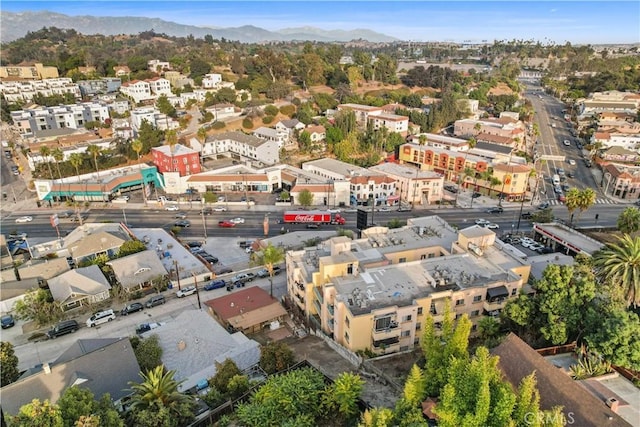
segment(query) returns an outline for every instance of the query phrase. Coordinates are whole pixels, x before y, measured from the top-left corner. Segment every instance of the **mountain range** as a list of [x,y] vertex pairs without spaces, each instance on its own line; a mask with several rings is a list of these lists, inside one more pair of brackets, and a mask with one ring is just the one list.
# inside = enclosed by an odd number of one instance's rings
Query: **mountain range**
[[73,16],[45,11],[12,12],[2,11],[0,15],[0,42],[5,43],[21,38],[31,31],[36,31],[44,27],[56,27],[62,29],[73,29],[82,34],[89,35],[97,34],[108,35],[128,34],[135,35],[141,32],[152,30],[157,33],[163,33],[170,36],[183,37],[190,35],[200,39],[209,34],[216,39],[224,38],[230,40],[251,43],[274,41],[306,40],[313,41],[330,42],[334,41],[343,42],[360,39],[372,42],[391,42],[399,39],[367,29],[341,30],[334,30],[328,31],[313,27],[288,28],[275,31],[271,31],[250,25],[239,27],[222,28],[218,27],[203,27],[186,25],[155,18],[133,17],[113,17]]

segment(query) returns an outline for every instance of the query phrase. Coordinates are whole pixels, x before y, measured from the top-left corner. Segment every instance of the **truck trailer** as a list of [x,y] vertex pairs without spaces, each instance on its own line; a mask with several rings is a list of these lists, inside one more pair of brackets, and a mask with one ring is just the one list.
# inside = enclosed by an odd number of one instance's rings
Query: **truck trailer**
[[346,221],[340,214],[323,211],[286,211],[283,215],[283,223],[288,224],[327,224],[344,225]]

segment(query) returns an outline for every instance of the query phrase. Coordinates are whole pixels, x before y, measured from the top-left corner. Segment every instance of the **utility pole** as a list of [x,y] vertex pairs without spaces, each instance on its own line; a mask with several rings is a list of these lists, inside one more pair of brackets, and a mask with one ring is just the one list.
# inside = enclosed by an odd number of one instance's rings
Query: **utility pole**
[[192,275],[194,279],[194,283],[196,291],[197,299],[198,303],[198,307],[201,311],[201,303],[198,286],[197,279],[195,273],[192,273]]
[[177,280],[178,290],[182,290],[181,289],[180,281],[178,264],[177,260],[175,260],[173,261],[175,272],[176,270],[176,276]]
[[207,237],[206,222],[206,217],[203,209],[201,209],[201,213],[203,224],[204,238],[206,242]]

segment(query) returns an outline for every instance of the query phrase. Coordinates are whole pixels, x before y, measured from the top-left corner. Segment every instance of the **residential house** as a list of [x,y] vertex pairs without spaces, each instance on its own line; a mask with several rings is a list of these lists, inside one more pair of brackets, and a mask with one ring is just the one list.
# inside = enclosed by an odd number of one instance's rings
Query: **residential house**
[[628,150],[622,147],[614,146],[603,150],[599,152],[599,157],[605,161],[611,162],[624,163],[636,163],[640,161],[640,153],[636,150]]
[[640,133],[636,134],[625,134],[611,131],[605,132],[599,131],[593,133],[590,143],[593,145],[599,145],[603,148],[618,147],[633,151],[638,152],[640,148]]
[[498,366],[515,391],[519,386],[522,380],[534,372],[540,397],[540,410],[550,410],[559,407],[568,424],[584,427],[599,427],[603,426],[628,427],[632,426],[610,408],[604,398],[598,398],[584,386],[556,367],[514,334],[510,333],[497,347],[491,350],[492,354],[499,357]]
[[265,140],[251,135],[247,135],[241,132],[235,131],[229,131],[207,136],[205,143],[200,145],[201,147],[200,153],[202,157],[209,157],[224,153],[229,153],[266,165],[271,165],[279,163],[279,151],[277,142]]
[[109,109],[106,103],[102,102],[85,102],[81,103],[51,107],[45,107],[39,106],[32,108],[27,108],[20,110],[12,111],[11,115],[14,125],[20,134],[25,137],[33,137],[37,131],[60,129],[78,129],[85,130],[85,124],[89,122],[95,122],[104,123],[110,118]]
[[102,94],[118,93],[121,85],[121,79],[119,78],[106,77],[104,78],[93,80],[82,80],[77,82],[82,97],[85,98],[96,96]]
[[127,65],[117,65],[113,67],[113,69],[115,73],[115,77],[120,78],[129,77],[131,71]]
[[90,265],[90,266],[71,270],[56,277],[49,279],[48,284],[53,298],[63,311],[89,306],[109,299],[111,286],[97,265]]
[[192,149],[181,144],[177,144],[174,146],[164,145],[152,148],[153,161],[160,173],[171,172],[179,172],[180,176],[184,176],[188,175],[197,174],[201,172],[200,156],[198,151]]
[[372,227],[362,231],[362,238],[353,240],[343,236],[332,238],[314,247],[286,253],[288,298],[314,326],[320,329],[337,343],[352,351],[368,350],[380,354],[411,350],[420,344],[422,326],[428,313],[435,319],[437,329],[442,326],[445,304],[449,304],[453,316],[469,315],[474,333],[482,316],[497,316],[509,300],[516,297],[529,275],[529,267],[518,250],[499,241],[491,230],[475,226],[457,232],[438,216],[409,219],[406,227],[391,229],[384,227]]
[[301,122],[296,119],[291,119],[289,120],[282,120],[278,122],[275,126],[276,131],[284,136],[284,146],[291,146],[291,144],[295,142],[294,136],[296,131],[302,131],[305,127],[304,123]]
[[310,125],[303,130],[308,133],[309,133],[311,142],[314,143],[318,143],[324,141],[326,137],[326,130],[324,126],[318,125]]
[[202,79],[202,87],[206,89],[214,89],[219,88],[222,82],[222,75],[220,74],[215,73],[211,73],[209,74],[205,74],[205,75]]
[[104,255],[110,258],[114,257],[117,253],[120,247],[131,238],[120,224],[113,224],[108,226],[103,224],[99,224],[93,227],[88,224],[84,224],[82,228],[76,230],[80,230],[74,234],[69,234],[65,243],[70,256],[77,264],[94,259],[99,256]]
[[36,399],[56,404],[67,389],[74,386],[90,390],[97,400],[108,393],[112,401],[117,403],[131,394],[130,382],[140,382],[140,368],[128,337],[122,338],[79,339],[53,362],[47,363],[27,371],[15,382],[4,386],[0,390],[2,397],[2,409],[5,414],[14,415],[18,414],[20,407]]
[[219,104],[215,104],[206,108],[205,107],[205,111],[213,115],[214,120],[222,120],[220,119],[231,117],[235,115],[239,115],[239,109],[237,112],[234,104],[224,103]]
[[395,196],[387,198],[387,204],[392,205],[399,205],[403,203],[408,203],[412,205],[427,205],[441,202],[444,195],[444,176],[435,172],[398,164],[394,163],[383,163],[369,168],[369,170],[383,174],[395,183]]
[[163,74],[165,71],[173,69],[172,68],[170,63],[165,61],[161,61],[157,59],[153,59],[148,61],[148,70],[158,74]]
[[166,114],[161,113],[153,107],[140,107],[132,110],[130,114],[131,125],[137,135],[137,133],[143,121],[146,121],[159,130],[179,129],[179,122]]
[[277,143],[279,149],[284,148],[287,141],[287,135],[281,132],[276,129],[261,126],[254,130],[252,133],[254,136],[267,141],[271,141]]
[[32,101],[35,95],[49,96],[71,94],[77,99],[81,99],[81,93],[78,85],[69,78],[48,78],[43,80],[14,81],[10,80],[0,80],[0,91],[4,96],[7,101],[13,103],[18,102],[22,103]]
[[171,86],[177,88],[181,88],[188,85],[193,88],[195,85],[194,80],[188,77],[177,71],[166,71],[164,74],[164,78],[168,80]]
[[151,92],[151,87],[147,81],[133,80],[121,84],[120,91],[123,95],[127,96],[133,100],[133,102],[137,104],[141,102],[155,99]]
[[607,163],[602,165],[603,175],[600,185],[603,187],[605,196],[609,194],[617,198],[629,200],[636,200],[640,199],[640,167],[633,165],[626,165],[615,163]]
[[346,104],[341,104],[337,106],[337,111],[353,111],[355,114],[357,124],[362,127],[365,127],[368,122],[369,116],[373,115],[382,114],[383,112],[382,107],[375,107],[357,104],[348,103]]
[[408,131],[409,119],[408,117],[394,114],[388,114],[382,113],[380,114],[369,114],[368,123],[372,124],[374,130],[385,128],[390,132],[394,133],[398,133],[406,137]]
[[125,291],[130,293],[147,289],[151,287],[168,274],[159,258],[157,253],[152,250],[146,250],[134,254],[112,260],[107,263],[113,270],[115,278]]
[[236,331],[246,333],[254,333],[262,331],[267,327],[271,327],[275,324],[282,324],[287,316],[287,312],[282,306],[277,299],[261,288],[256,286],[252,286],[205,302],[204,304],[208,307],[209,314],[219,322],[225,328],[230,331]]
[[513,145],[516,139],[523,143],[526,134],[524,125],[521,121],[506,116],[498,118],[488,118],[476,120],[470,119],[465,119],[454,121],[454,135],[468,138],[474,136],[477,140],[479,135],[486,134],[485,138],[490,135],[498,136],[508,138],[510,142],[508,145]]
[[144,80],[149,84],[149,88],[154,97],[159,97],[163,95],[168,96],[172,96],[173,94],[171,90],[171,85],[168,79],[158,77],[153,77],[155,78]]
[[162,361],[165,368],[175,372],[174,379],[181,382],[178,389],[183,392],[194,388],[204,381],[215,376],[217,363],[222,363],[228,359],[232,360],[240,370],[244,371],[258,364],[260,359],[260,343],[248,338],[243,332],[232,332],[224,327],[206,312],[201,310],[183,310],[175,317],[161,327],[148,332],[142,336],[153,335],[158,337],[159,346],[162,350]]

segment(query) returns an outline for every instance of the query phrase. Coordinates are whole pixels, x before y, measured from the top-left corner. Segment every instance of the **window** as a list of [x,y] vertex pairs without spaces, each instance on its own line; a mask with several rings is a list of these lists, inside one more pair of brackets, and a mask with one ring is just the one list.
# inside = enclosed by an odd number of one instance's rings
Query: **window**
[[406,330],[408,331],[403,331],[401,335],[403,337],[409,337],[411,333],[409,332],[411,331]]
[[376,319],[375,324],[375,329],[378,330],[382,330],[390,328],[391,324],[391,317],[384,317],[382,318]]
[[478,316],[479,314],[479,310],[475,310],[470,313],[471,317]]
[[420,258],[422,260],[426,259],[426,254],[422,254]]
[[422,315],[423,313],[423,307],[418,307],[417,311],[417,315]]
[[347,343],[349,343],[349,336],[348,332],[345,332],[344,337]]
[[347,267],[347,274],[353,274],[353,264],[348,264]]
[[432,302],[430,308],[430,314],[435,315],[437,314],[435,303]]
[[399,263],[405,263],[406,261],[406,257],[401,257],[403,258],[399,258]]
[[402,318],[402,322],[407,322],[412,320],[412,315],[407,315]]
[[515,289],[512,289],[511,294],[511,296],[515,296],[517,293],[517,288],[513,288]]
[[422,330],[421,329],[421,323],[419,322],[417,323],[416,324],[416,329],[415,327],[416,331]]
[[434,258],[435,255],[433,253],[429,253],[428,256],[428,258]]
[[475,332],[477,329],[477,324],[473,324],[471,330],[473,332]]
[[474,304],[476,302],[481,302],[482,300],[482,296],[480,295],[476,295],[477,296],[474,296],[473,300]]
[[457,299],[455,305],[457,306],[461,306],[465,304],[465,300],[463,299]]

